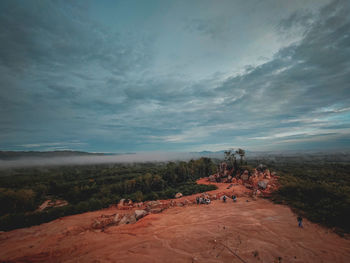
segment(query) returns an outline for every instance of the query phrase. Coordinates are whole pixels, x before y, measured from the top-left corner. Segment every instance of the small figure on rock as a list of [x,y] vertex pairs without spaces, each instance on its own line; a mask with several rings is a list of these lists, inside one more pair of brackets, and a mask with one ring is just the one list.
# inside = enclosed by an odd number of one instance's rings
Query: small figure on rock
[[234,195],[232,196],[233,202],[236,202],[237,201],[237,197]]
[[300,216],[297,217],[298,223],[298,227],[303,228],[302,222],[303,220],[304,219]]
[[223,202],[226,202],[226,195],[224,195],[223,198]]

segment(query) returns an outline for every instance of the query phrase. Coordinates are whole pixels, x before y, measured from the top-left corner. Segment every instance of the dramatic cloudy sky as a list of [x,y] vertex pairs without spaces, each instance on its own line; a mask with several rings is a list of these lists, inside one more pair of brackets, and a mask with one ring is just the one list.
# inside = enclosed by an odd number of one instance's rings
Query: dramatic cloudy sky
[[241,147],[251,150],[336,149],[350,148],[350,2],[323,0],[246,0],[190,1],[186,0],[132,1],[28,1],[1,0],[0,8],[0,150],[56,150],[69,149],[105,152],[184,151],[219,150],[231,147]]

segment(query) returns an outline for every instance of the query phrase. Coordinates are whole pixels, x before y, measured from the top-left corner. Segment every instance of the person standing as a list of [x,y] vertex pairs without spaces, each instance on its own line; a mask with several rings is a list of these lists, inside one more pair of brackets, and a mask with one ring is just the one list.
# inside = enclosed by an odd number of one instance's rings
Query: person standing
[[237,200],[236,196],[234,195],[232,196],[233,202],[236,202]]
[[303,223],[302,225],[303,218],[300,216],[297,217],[298,223],[298,227],[303,228]]

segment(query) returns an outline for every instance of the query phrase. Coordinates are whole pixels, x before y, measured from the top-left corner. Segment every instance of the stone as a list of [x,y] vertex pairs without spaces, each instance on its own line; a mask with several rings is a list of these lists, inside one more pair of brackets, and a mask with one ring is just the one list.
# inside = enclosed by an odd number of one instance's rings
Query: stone
[[242,175],[241,174],[241,178],[243,181],[247,181],[249,178],[249,171],[247,170],[246,169]]
[[123,206],[124,206],[125,199],[122,199],[120,200],[118,205]]
[[148,214],[147,211],[143,210],[135,210],[135,216],[136,220],[138,220],[142,218]]
[[118,214],[117,213],[114,217],[113,221],[115,222],[113,223],[119,223],[119,222],[123,216],[124,215]]
[[102,225],[100,221],[99,220],[95,220],[92,225],[93,230],[94,229],[98,229],[102,228]]
[[259,188],[264,189],[266,189],[268,184],[266,181],[259,181],[258,184]]
[[139,203],[135,203],[134,206],[135,207],[141,208],[143,206],[143,202],[137,202]]
[[126,216],[125,214],[123,218],[122,216],[122,218],[119,222],[118,225],[127,224],[134,224],[136,222],[136,218],[134,214],[126,214]]
[[244,183],[244,186],[249,189],[253,189],[253,185],[246,183]]
[[161,205],[161,202],[157,200],[155,201],[149,201],[146,205],[151,208],[153,208],[157,207]]
[[175,196],[175,198],[180,198],[184,195],[181,193],[177,193]]
[[154,209],[150,209],[149,212],[152,213],[160,213],[164,210],[161,208],[152,208]]

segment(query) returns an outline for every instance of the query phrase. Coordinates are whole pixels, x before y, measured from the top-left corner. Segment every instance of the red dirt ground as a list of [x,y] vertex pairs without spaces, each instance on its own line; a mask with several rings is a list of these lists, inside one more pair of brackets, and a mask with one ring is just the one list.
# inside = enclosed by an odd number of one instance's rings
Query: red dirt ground
[[[240,185],[235,186],[227,191],[228,184],[216,184],[220,189],[210,192],[212,194],[225,192],[231,195],[233,191],[238,197],[238,201],[234,204],[230,198],[227,203],[217,200],[208,205],[192,205],[170,208],[158,214],[151,214],[141,219],[135,224],[109,227],[103,232],[99,230],[92,230],[91,225],[93,219],[103,215],[110,215],[119,212],[116,208],[112,208],[66,217],[38,226],[6,232],[0,234],[0,262],[164,262],[304,262],[333,262],[349,262],[350,254],[350,240],[339,237],[330,230],[304,220],[304,229],[298,228],[296,217],[288,207],[274,204],[267,200],[259,198],[255,201],[247,195],[247,189]],[[196,195],[180,198],[194,200]],[[203,178],[199,183],[207,183]]]

